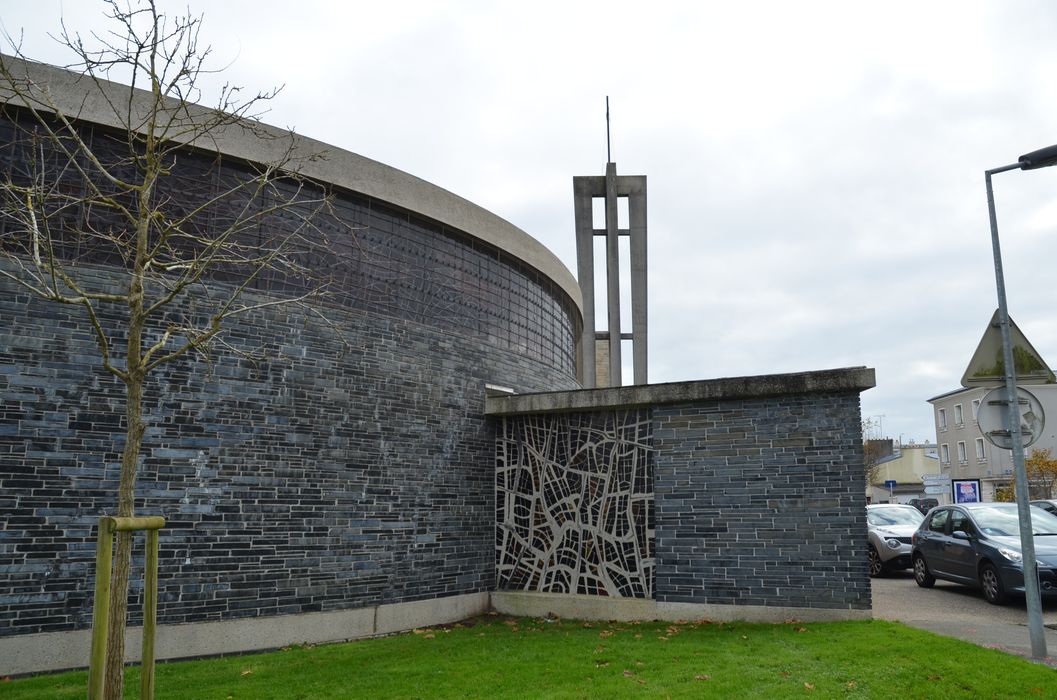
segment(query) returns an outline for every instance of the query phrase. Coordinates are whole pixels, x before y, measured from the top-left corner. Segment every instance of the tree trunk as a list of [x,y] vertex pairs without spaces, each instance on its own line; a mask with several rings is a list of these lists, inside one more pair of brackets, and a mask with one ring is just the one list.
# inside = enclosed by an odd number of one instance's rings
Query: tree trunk
[[[121,700],[123,691],[124,648],[133,537],[131,532],[118,532],[110,594],[110,608],[105,681],[105,697],[109,700]],[[128,426],[123,454],[118,494],[118,517],[132,517],[134,513],[134,492],[142,438],[145,427],[142,417],[142,379],[137,372],[136,376],[131,374],[127,386],[128,394],[126,411]],[[96,572],[99,576],[105,572]]]
[[[118,517],[132,517],[134,513],[134,502],[140,452],[145,429],[142,412],[143,389],[146,378],[142,361],[142,339],[146,320],[144,310],[141,255],[138,255],[129,290],[129,314],[128,359],[126,379],[126,441],[122,455],[121,469],[118,492]],[[121,700],[123,696],[123,676],[125,636],[132,548],[132,532],[120,532],[117,536],[117,545],[113,563],[104,693],[107,700]],[[141,236],[138,248],[145,249],[145,236]]]

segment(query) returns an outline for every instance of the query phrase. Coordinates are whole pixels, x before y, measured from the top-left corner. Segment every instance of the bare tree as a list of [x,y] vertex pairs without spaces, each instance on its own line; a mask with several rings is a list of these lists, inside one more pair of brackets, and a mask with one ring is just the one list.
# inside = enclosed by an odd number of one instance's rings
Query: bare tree
[[880,461],[893,453],[891,440],[874,438],[873,435],[878,432],[879,425],[873,418],[862,420],[861,429],[863,436],[863,451],[865,483],[867,487],[874,485],[879,481],[880,473]]
[[[50,78],[41,78],[43,67],[26,62],[16,42],[7,37],[17,57],[0,56],[0,100],[16,136],[0,147],[0,273],[40,299],[80,308],[95,340],[102,368],[124,386],[126,441],[121,456],[116,514],[121,517],[134,516],[134,495],[146,425],[143,411],[144,388],[157,368],[222,343],[226,321],[269,305],[318,301],[324,284],[313,274],[315,252],[327,246],[317,223],[323,216],[333,224],[322,189],[298,176],[297,139],[286,133],[283,143],[273,143],[265,150],[277,156],[269,164],[252,166],[243,163],[240,177],[218,175],[216,143],[249,129],[259,139],[284,139],[274,130],[262,127],[256,119],[263,104],[276,95],[273,90],[243,100],[238,89],[224,85],[214,108],[200,107],[199,83],[207,71],[210,49],[198,47],[201,16],[167,17],[152,2],[108,0],[108,16],[114,29],[85,39],[63,27],[58,38],[77,58],[68,68],[79,75],[78,83],[56,86]],[[132,537],[120,532],[114,559],[106,697],[120,698]],[[189,158],[196,158],[207,185],[190,192],[173,175]],[[99,275],[100,265],[120,271],[119,283]],[[121,85],[107,79],[116,76],[129,84]]]
[[883,458],[891,455],[891,449],[885,449],[884,441],[876,440],[866,440],[863,445],[864,465],[866,484],[868,486],[877,484],[880,480],[880,462]]

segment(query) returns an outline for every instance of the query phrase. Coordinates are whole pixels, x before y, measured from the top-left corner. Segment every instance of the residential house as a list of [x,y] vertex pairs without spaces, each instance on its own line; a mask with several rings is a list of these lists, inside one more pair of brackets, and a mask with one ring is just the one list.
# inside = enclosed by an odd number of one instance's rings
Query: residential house
[[915,498],[936,498],[941,503],[947,503],[951,500],[943,494],[936,495],[925,492],[925,476],[941,474],[936,444],[918,444],[898,445],[891,439],[879,441],[869,441],[873,443],[882,443],[881,456],[869,472],[870,478],[866,488],[868,503],[908,503]]

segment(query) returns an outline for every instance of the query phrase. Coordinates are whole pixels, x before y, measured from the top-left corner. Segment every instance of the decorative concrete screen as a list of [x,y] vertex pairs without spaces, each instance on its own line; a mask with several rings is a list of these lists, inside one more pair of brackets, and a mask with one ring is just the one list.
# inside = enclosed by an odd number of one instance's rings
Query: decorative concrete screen
[[497,511],[497,587],[563,593],[650,598],[653,590],[653,473],[650,412],[643,410],[537,415],[506,419],[498,436]]
[[[488,413],[502,417],[497,459],[497,608],[531,614],[560,610],[555,594],[653,599],[654,608],[635,607],[637,615],[773,618],[795,615],[807,619],[858,617],[871,606],[865,556],[866,534],[859,392],[874,385],[873,370],[854,368],[809,373],[489,398]],[[514,606],[505,590],[545,595],[539,611],[521,600]],[[620,617],[618,613],[594,606],[597,617]]]

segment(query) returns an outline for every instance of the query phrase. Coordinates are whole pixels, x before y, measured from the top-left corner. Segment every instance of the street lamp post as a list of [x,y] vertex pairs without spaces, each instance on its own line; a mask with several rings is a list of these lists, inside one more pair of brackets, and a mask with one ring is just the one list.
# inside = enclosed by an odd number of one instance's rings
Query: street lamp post
[[1002,345],[1006,398],[1007,422],[1012,444],[1012,454],[1015,476],[1027,613],[1032,653],[1033,658],[1044,658],[1047,654],[1042,616],[1041,601],[1029,502],[1030,498],[1025,466],[1024,448],[1016,384],[1015,370],[1009,316],[1007,304],[991,175],[1016,169],[1028,170],[1057,165],[1057,144],[1020,156],[1017,163],[985,171],[985,176],[999,310],[999,320]]

